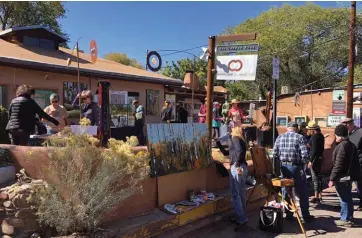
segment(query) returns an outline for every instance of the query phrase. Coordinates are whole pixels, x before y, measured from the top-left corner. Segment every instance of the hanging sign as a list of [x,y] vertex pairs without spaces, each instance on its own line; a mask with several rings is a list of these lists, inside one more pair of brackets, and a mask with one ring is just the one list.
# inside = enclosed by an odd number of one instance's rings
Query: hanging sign
[[216,51],[219,54],[228,53],[232,53],[249,52],[258,52],[259,50],[259,44],[244,44],[242,45],[223,45],[217,46]]
[[233,80],[237,81],[241,80],[250,81],[254,81],[256,77],[256,72],[258,56],[257,53],[253,55],[245,55],[223,56],[217,56],[216,63],[217,74],[216,77],[217,80]]
[[98,50],[97,45],[95,40],[92,40],[90,43],[90,51],[91,59],[92,63],[96,63],[98,54]]
[[273,60],[273,73],[272,77],[273,79],[278,80],[279,78],[279,66],[280,62],[278,57],[274,57]]
[[343,90],[333,90],[333,101],[344,101],[345,99],[344,100],[345,96],[345,91]]
[[161,57],[158,52],[154,51],[150,51],[147,55],[147,66],[151,71],[156,72],[160,70],[162,66],[162,61]]
[[328,118],[327,123],[327,127],[334,127],[338,126],[341,122],[341,121],[345,119],[347,117],[344,115],[329,115]]
[[344,101],[333,101],[332,104],[332,114],[346,114],[346,102]]

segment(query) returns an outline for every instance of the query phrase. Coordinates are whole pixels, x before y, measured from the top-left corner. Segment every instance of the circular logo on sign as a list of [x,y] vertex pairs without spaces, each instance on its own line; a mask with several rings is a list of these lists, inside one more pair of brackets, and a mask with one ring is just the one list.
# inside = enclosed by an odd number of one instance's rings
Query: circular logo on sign
[[231,60],[228,65],[228,69],[231,71],[232,71],[236,72],[241,70],[243,66],[243,64],[241,60]]
[[154,72],[156,72],[160,70],[162,65],[162,60],[160,55],[156,51],[152,51],[148,53],[147,58],[147,65],[150,70]]

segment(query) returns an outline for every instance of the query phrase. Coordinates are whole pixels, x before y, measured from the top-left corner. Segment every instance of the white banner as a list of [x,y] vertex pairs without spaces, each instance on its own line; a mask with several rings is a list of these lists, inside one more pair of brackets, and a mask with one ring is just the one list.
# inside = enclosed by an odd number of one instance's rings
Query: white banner
[[217,74],[216,79],[219,80],[241,80],[254,81],[256,77],[256,72],[258,56],[256,53],[252,55],[245,55],[223,56],[217,56],[216,63]]

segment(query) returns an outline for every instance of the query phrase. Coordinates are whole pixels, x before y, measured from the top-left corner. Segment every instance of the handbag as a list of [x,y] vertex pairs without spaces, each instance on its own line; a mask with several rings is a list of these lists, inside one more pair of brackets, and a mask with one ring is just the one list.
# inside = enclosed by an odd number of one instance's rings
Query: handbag
[[281,233],[283,228],[283,211],[281,208],[267,207],[261,207],[260,210],[259,222],[259,226],[260,230],[267,231],[275,233]]

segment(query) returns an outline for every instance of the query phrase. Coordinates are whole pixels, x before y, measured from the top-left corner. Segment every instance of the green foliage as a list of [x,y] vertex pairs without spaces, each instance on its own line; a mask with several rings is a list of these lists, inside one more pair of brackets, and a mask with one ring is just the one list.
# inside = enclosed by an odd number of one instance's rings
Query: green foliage
[[[193,60],[192,60],[188,58],[184,58],[184,59],[179,60],[176,62],[172,61],[170,65],[167,61],[166,63],[166,67],[160,72],[164,75],[172,78],[184,80],[184,77],[188,70],[189,71],[193,71],[195,67],[194,64]],[[198,57],[196,60],[196,73],[200,80],[202,85],[204,86],[206,85],[207,71],[207,62],[199,59]]]
[[8,134],[5,130],[6,127],[8,122],[8,113],[7,109],[1,106],[0,107],[0,144],[9,144],[10,142]]
[[50,167],[43,173],[48,173],[48,178],[54,178],[57,182],[49,184],[46,189],[42,188],[40,191],[36,191],[33,201],[37,205],[38,209],[37,215],[41,224],[53,227],[61,234],[70,234],[74,232],[85,232],[91,234],[97,229],[106,212],[119,205],[132,195],[142,191],[140,183],[143,179],[147,178],[149,174],[149,153],[142,151],[135,154],[130,147],[139,143],[135,137],[127,138],[126,142],[109,139],[109,149],[98,148],[99,140],[89,135],[75,135],[70,133],[65,137],[61,140],[55,139],[50,142],[54,147],[49,151]]
[[116,62],[121,64],[138,68],[143,69],[143,66],[137,60],[133,58],[129,58],[125,53],[109,53],[104,56],[105,59]]
[[62,30],[58,20],[65,17],[66,10],[63,3],[59,1],[26,1],[20,2],[0,1],[0,24],[1,30],[5,30],[13,27],[20,26],[43,25],[51,29],[60,34],[64,35],[68,37]]
[[[348,59],[349,43],[349,26],[350,10],[347,8],[324,8],[308,2],[306,5],[297,7],[291,6],[286,4],[279,8],[273,8],[261,14],[255,18],[249,19],[237,26],[225,30],[224,34],[240,34],[250,32],[256,32],[258,35],[256,42],[260,44],[259,59],[257,71],[257,78],[255,82],[240,82],[233,84],[228,83],[227,88],[232,92],[232,96],[244,99],[256,99],[260,94],[260,90],[256,90],[259,86],[264,86],[272,74],[272,57],[276,55],[280,58],[280,79],[278,83],[278,87],[287,86],[294,90],[314,81],[319,81],[313,84],[313,88],[328,87],[335,85],[345,77]],[[361,44],[362,36],[360,28],[358,26],[356,34],[358,44]],[[357,26],[361,25],[362,21],[361,15],[357,14]],[[361,62],[362,56],[360,53],[357,58],[357,62]]]

